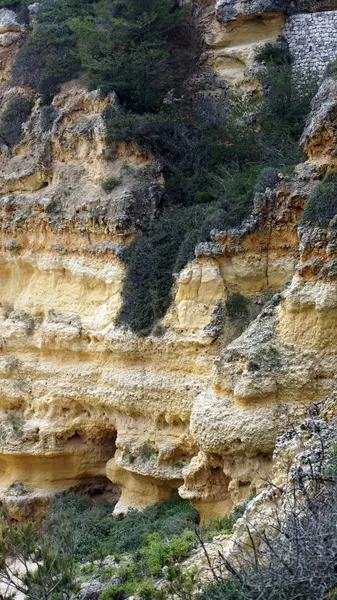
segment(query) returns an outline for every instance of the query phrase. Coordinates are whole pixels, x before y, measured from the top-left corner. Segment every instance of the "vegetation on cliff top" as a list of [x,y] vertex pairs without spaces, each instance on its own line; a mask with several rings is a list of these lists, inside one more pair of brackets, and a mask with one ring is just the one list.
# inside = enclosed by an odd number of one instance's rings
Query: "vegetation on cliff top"
[[302,219],[302,224],[309,224],[322,227],[327,227],[329,223],[337,214],[337,172],[331,170],[319,184],[316,190],[305,206]]
[[195,244],[210,240],[212,230],[222,230],[239,226],[252,208],[254,193],[262,193],[277,182],[279,171],[288,172],[301,158],[298,143],[316,84],[310,80],[305,88],[294,81],[288,56],[281,50],[264,58],[265,69],[258,76],[262,86],[262,98],[250,100],[235,94],[228,98],[227,117],[223,124],[217,127],[198,120],[188,106],[174,106],[164,108],[156,114],[139,114],[106,115],[109,137],[112,145],[121,140],[133,141],[160,161],[163,166],[166,186],[165,207],[160,217],[152,222],[147,230],[137,237],[125,254],[127,270],[123,293],[123,304],[118,321],[138,333],[148,333],[156,320],[162,318],[170,303],[174,275],[194,257]]

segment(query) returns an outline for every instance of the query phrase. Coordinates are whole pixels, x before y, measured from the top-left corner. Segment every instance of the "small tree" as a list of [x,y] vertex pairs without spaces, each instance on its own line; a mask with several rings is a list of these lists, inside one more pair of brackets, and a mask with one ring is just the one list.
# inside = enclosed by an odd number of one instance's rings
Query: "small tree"
[[[24,595],[27,600],[69,600],[76,587],[74,582],[75,562],[75,540],[68,526],[64,527],[60,523],[52,537],[45,535],[32,522],[14,527],[7,509],[3,508],[1,512],[2,526],[0,548],[0,582],[6,586],[12,597],[18,592]],[[7,594],[0,599],[9,598]]]
[[174,81],[174,71],[170,68],[169,33],[183,20],[184,10],[175,9],[172,0],[131,0],[127,2],[116,0],[103,0],[94,6],[94,14],[75,18],[70,21],[70,25],[78,38],[78,45],[82,66],[86,69],[91,85],[107,91],[114,90],[124,105],[138,112],[158,109]]

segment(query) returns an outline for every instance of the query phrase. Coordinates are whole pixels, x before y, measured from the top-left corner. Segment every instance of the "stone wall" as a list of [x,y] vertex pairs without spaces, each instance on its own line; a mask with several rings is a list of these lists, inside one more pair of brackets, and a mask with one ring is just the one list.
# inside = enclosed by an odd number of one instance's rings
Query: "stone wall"
[[329,11],[307,14],[299,14],[289,17],[284,31],[284,35],[289,45],[290,52],[294,61],[294,66],[296,70],[310,70],[323,73],[328,63],[337,58],[337,11]]

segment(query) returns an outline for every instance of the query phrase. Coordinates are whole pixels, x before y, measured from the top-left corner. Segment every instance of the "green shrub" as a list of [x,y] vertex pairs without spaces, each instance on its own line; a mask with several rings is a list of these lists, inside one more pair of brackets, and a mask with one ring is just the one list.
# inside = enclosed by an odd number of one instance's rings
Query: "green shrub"
[[142,460],[146,461],[158,455],[157,450],[147,443],[144,443],[140,449],[140,451],[139,456],[140,456]]
[[308,200],[305,206],[302,219],[302,224],[310,224],[314,226],[326,227],[329,223],[337,214],[337,172],[330,172],[318,186],[312,197]]
[[311,101],[318,88],[317,75],[308,73],[298,73],[294,76],[288,51],[281,44],[268,44],[259,52],[257,59],[265,65],[265,70],[256,75],[262,85],[264,97],[259,115],[260,130],[256,136],[257,151],[261,151],[265,157],[269,154],[270,166],[281,167],[294,165],[299,162],[303,156],[300,151],[298,142],[304,127],[307,114],[311,111]]
[[114,189],[120,184],[120,180],[119,179],[114,177],[110,177],[101,184],[102,189],[107,193],[111,192]]
[[115,0],[101,0],[95,4],[92,13],[85,11],[81,15],[70,20],[70,25],[76,34],[80,58],[90,83],[94,88],[99,87],[106,91],[115,91],[123,104],[137,112],[159,109],[167,92],[174,86],[175,73],[170,61],[169,35],[184,19],[185,11],[177,8],[173,0],[130,0],[125,3]]
[[45,103],[49,103],[55,93],[59,91],[60,84],[71,79],[79,74],[80,62],[77,52],[76,41],[76,36],[69,27],[68,22],[70,16],[80,13],[82,8],[69,0],[56,3],[51,0],[45,0],[40,6],[36,16],[36,24],[25,42],[22,46],[15,61],[12,72],[13,82],[17,85],[33,85],[42,96]]
[[261,369],[270,370],[278,369],[282,367],[282,356],[279,349],[271,345],[266,345],[256,352],[252,360],[249,361],[248,366],[248,370],[253,371],[257,371]]
[[174,536],[170,539],[162,539],[162,536],[156,532],[149,535],[146,539],[145,545],[142,550],[142,554],[145,564],[153,576],[158,576],[161,574],[163,567],[171,563],[180,562],[186,558],[191,549],[195,544],[196,539],[193,532],[187,530],[180,536]]
[[167,596],[166,595],[165,590],[160,588],[156,585],[149,579],[144,578],[138,586],[137,591],[137,596],[142,600],[166,600]]
[[222,165],[226,149],[219,141],[216,129],[196,120],[186,112],[171,108],[167,108],[155,114],[148,113],[140,115],[129,113],[115,114],[108,108],[105,113],[109,141],[112,145],[118,142],[135,142],[146,152],[150,153],[162,163],[166,184],[166,189],[175,204],[182,204],[186,205],[198,202],[208,202],[218,197],[219,193],[219,186],[212,182],[211,172]]
[[[131,0],[126,3],[116,0],[82,0],[64,0],[56,3],[52,0],[46,0],[39,6],[34,27],[30,32],[16,59],[13,70],[13,81],[19,85],[33,85],[48,104],[61,84],[81,74],[85,75],[91,87],[100,88],[104,91],[115,91],[124,105],[137,111],[156,110],[160,107],[168,91],[176,86],[178,74],[181,79],[181,57],[175,58],[171,40],[179,26],[184,22],[186,13],[184,9],[179,9],[173,0]],[[0,0],[5,5],[11,4],[11,0]]]
[[196,594],[197,585],[200,585],[200,581],[198,576],[198,572],[196,568],[183,568],[179,565],[175,564],[167,567],[165,574],[165,581],[163,589],[169,598],[179,598],[182,600],[194,600],[195,598],[199,598],[199,594]]
[[337,59],[336,59],[331,62],[330,62],[326,68],[325,75],[325,77],[330,77],[334,79],[337,79]]
[[55,527],[60,521],[71,526],[76,538],[76,556],[78,560],[86,560],[94,553],[102,551],[104,555],[137,551],[142,547],[147,536],[155,532],[166,538],[182,534],[188,526],[193,527],[197,523],[198,517],[196,512],[189,503],[178,498],[160,502],[142,511],[130,510],[122,520],[118,520],[111,518],[114,505],[106,500],[93,504],[89,498],[70,494],[61,494],[54,503],[49,511],[45,523],[46,530],[52,535]]
[[254,193],[264,193],[267,188],[273,189],[276,185],[278,181],[279,177],[279,169],[274,168],[270,167],[265,167],[261,172],[254,188]]
[[0,120],[0,142],[7,144],[11,149],[20,142],[22,134],[22,124],[26,122],[31,113],[33,102],[22,95],[17,95],[10,99],[7,104],[5,109],[1,115]]
[[43,131],[47,131],[52,127],[56,114],[54,107],[50,105],[45,105],[40,108],[41,119],[41,126]]
[[12,6],[19,3],[19,0],[0,0],[0,8],[14,7]]
[[287,45],[283,43],[280,39],[277,43],[270,42],[261,47],[258,51],[256,55],[256,60],[260,63],[266,65],[278,66],[291,65],[291,59]]
[[[69,598],[78,591],[78,586],[75,580],[75,563],[73,551],[73,541],[71,529],[66,527],[60,522],[55,527],[55,536],[53,540],[42,534],[37,525],[31,522],[27,522],[23,524],[13,523],[8,510],[2,505],[0,516],[1,539],[0,544],[0,575],[4,588],[11,591],[9,597],[6,591],[3,597],[12,598],[17,597],[17,592],[27,600]],[[16,565],[21,565],[18,569]]]
[[242,517],[244,513],[248,501],[243,504],[236,507],[234,509],[230,514],[226,516],[212,521],[201,529],[202,534],[206,540],[212,540],[214,536],[222,534],[230,534],[233,532],[234,526],[238,519]]
[[100,595],[99,600],[123,600],[125,597],[125,593],[123,589],[120,585],[114,584],[113,584]]

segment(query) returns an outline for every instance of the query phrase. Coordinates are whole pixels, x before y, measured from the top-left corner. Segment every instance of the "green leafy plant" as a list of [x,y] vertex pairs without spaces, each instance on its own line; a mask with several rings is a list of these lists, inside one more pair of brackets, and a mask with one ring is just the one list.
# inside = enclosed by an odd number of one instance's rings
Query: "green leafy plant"
[[100,596],[100,600],[122,600],[125,596],[124,590],[121,586],[116,584],[111,584]]
[[248,370],[253,371],[257,371],[261,369],[270,370],[278,369],[282,367],[282,357],[279,349],[271,345],[266,345],[256,352],[253,358],[249,361],[248,366]]
[[187,557],[189,552],[196,542],[196,539],[192,531],[186,530],[181,536],[174,536],[169,539],[163,540],[160,534],[156,532],[149,535],[146,539],[144,548],[142,550],[142,556],[146,565],[153,576],[159,576],[161,573],[164,566],[176,562],[180,562]]
[[169,35],[183,20],[185,11],[177,8],[172,0],[131,0],[126,3],[115,0],[102,0],[93,5],[92,14],[85,13],[70,20],[70,26],[76,34],[80,59],[91,85],[107,91],[114,90],[123,104],[137,112],[158,109],[169,89],[174,86],[174,71],[171,66],[170,59]]
[[169,598],[178,598],[182,600],[193,600],[196,596],[196,591],[198,580],[198,573],[196,568],[183,569],[180,565],[176,564],[174,565],[169,565],[166,570],[165,577],[164,591],[168,594]]
[[108,193],[112,191],[114,189],[120,184],[120,180],[118,178],[114,177],[110,177],[101,184],[102,189],[106,192]]
[[214,536],[222,534],[230,534],[233,532],[234,526],[238,519],[243,515],[248,501],[243,504],[236,507],[234,509],[230,514],[224,517],[213,520],[206,526],[202,527],[201,530],[202,536],[207,540],[211,540]]
[[302,220],[302,224],[310,224],[314,226],[326,227],[329,223],[337,214],[337,172],[331,170],[318,186],[314,193],[305,205]]
[[155,457],[158,456],[158,453],[154,447],[147,443],[144,443],[140,449],[139,454],[140,458],[144,461],[150,460],[150,459]]
[[55,93],[59,92],[60,84],[71,79],[79,74],[80,66],[76,43],[76,36],[67,23],[70,17],[80,14],[88,4],[84,2],[82,6],[72,0],[66,0],[56,3],[51,0],[47,0],[40,4],[36,17],[36,23],[30,34],[21,48],[15,61],[12,72],[13,82],[17,85],[33,85],[41,95],[45,103],[50,103]]
[[264,193],[267,188],[273,189],[277,183],[279,178],[279,169],[271,167],[265,167],[261,172],[258,178],[254,188],[254,193]]
[[131,509],[122,520],[111,519],[111,515],[114,505],[106,500],[93,504],[88,497],[71,494],[62,494],[56,500],[49,511],[44,524],[46,530],[53,534],[53,528],[60,522],[70,525],[77,539],[76,550],[76,559],[81,560],[86,560],[95,552],[99,551],[106,555],[137,551],[142,547],[147,536],[152,533],[157,532],[162,536],[169,537],[182,534],[187,527],[193,528],[198,520],[198,515],[188,502],[175,498],[157,503],[141,512]]
[[[2,583],[8,586],[9,590],[13,589],[23,595],[28,600],[53,600],[61,597],[67,599],[78,589],[75,581],[75,558],[74,539],[71,529],[61,523],[57,523],[57,535],[52,539],[47,536],[42,535],[37,526],[30,522],[14,528],[8,512],[4,507],[1,512],[0,573]],[[16,561],[12,564],[13,557]]]
[[43,131],[47,131],[52,127],[54,120],[56,116],[56,112],[53,106],[49,105],[45,105],[40,108],[41,119],[41,126],[43,130]]

